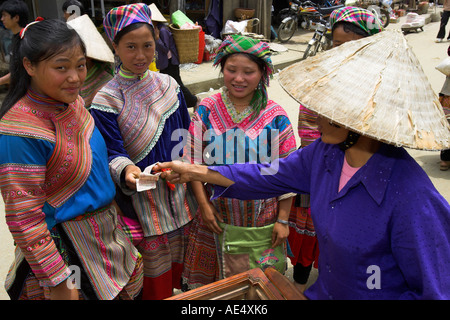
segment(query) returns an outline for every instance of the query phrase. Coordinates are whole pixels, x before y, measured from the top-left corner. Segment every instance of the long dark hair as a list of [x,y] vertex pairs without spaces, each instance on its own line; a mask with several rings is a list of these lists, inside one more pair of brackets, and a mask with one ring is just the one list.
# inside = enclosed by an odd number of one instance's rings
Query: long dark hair
[[49,59],[71,48],[80,46],[83,52],[86,53],[85,45],[75,30],[69,28],[65,22],[55,19],[51,19],[38,22],[28,26],[23,38],[13,43],[13,54],[10,63],[10,72],[11,76],[9,90],[0,108],[0,118],[21,98],[25,95],[31,82],[31,78],[28,74],[23,65],[23,60],[25,57],[33,64]]

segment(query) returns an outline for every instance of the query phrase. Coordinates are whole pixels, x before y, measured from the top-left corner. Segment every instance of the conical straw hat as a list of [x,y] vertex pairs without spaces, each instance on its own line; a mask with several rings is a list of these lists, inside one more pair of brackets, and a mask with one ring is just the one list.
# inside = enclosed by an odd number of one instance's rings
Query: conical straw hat
[[408,45],[406,40],[400,31],[385,31],[378,34],[358,40],[345,43],[338,47],[292,65],[281,71],[279,75],[281,86],[295,99],[306,107],[338,124],[358,133],[393,145],[426,150],[440,150],[450,148],[450,129],[437,95],[433,91],[416,57]]
[[88,15],[83,15],[67,22],[68,25],[77,31],[77,32],[82,39],[86,46],[86,55],[90,58],[101,61],[113,63],[115,61],[113,53],[104,39],[98,31],[94,24]]
[[151,19],[152,21],[161,22],[167,22],[167,20],[162,14],[159,10],[154,3],[153,3],[149,5],[150,11],[151,9],[151,15],[152,13]]

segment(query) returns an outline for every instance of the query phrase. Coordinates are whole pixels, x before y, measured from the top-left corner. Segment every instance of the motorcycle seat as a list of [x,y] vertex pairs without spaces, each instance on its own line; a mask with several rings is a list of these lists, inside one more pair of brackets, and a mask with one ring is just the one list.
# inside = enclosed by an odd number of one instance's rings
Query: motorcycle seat
[[317,10],[320,13],[325,16],[327,16],[331,14],[334,10],[344,7],[344,5],[342,4],[340,5],[338,5],[330,7],[318,7]]

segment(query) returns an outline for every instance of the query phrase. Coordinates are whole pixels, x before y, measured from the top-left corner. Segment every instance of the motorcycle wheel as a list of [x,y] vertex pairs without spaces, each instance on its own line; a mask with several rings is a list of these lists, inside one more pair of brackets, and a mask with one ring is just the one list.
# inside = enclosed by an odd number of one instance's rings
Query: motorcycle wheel
[[275,22],[278,25],[280,25],[285,18],[290,16],[292,15],[291,10],[290,8],[285,8],[281,10],[280,10],[276,17]]
[[297,23],[296,19],[291,19],[286,22],[282,22],[279,27],[277,32],[279,41],[281,42],[285,42],[291,39],[295,32],[297,28]]
[[315,36],[314,41],[310,41],[308,44],[303,56],[303,60],[311,56],[314,56],[318,53],[316,52],[325,51],[332,48],[332,41],[325,36],[321,37],[323,38],[317,39]]
[[380,12],[380,17],[379,17],[384,28],[385,28],[389,25],[390,21],[390,15],[388,11],[383,9],[381,9]]
[[307,46],[303,56],[303,59],[305,59],[311,56],[314,56],[317,52],[319,49],[320,43],[321,42],[316,39],[313,43],[310,42]]

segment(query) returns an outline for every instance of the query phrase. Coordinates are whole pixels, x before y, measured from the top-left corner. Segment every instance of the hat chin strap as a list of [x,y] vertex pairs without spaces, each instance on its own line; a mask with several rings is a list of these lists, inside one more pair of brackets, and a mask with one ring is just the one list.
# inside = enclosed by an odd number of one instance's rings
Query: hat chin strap
[[350,131],[349,132],[346,139],[346,140],[338,144],[339,148],[343,151],[345,151],[356,144],[360,136],[360,134]]

